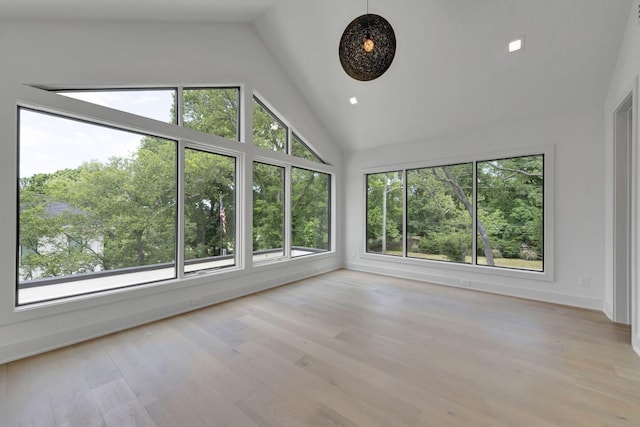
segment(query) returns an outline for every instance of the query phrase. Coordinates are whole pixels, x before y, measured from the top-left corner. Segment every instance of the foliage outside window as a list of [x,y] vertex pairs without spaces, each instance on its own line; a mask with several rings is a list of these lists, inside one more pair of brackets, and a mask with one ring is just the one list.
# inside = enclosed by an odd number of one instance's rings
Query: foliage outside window
[[291,212],[292,216],[292,256],[299,256],[317,252],[329,251],[330,219],[330,175],[314,171],[294,167],[291,172],[292,178]]
[[[150,124],[132,130],[130,121],[119,130],[111,112],[98,112],[110,126],[104,125],[97,119],[84,120],[19,107],[19,189],[17,259],[17,304],[20,305],[183,277],[200,271],[235,266],[238,250],[236,238],[237,198],[237,156],[214,153],[230,149],[210,147],[204,142],[154,136],[165,134],[167,128]],[[253,239],[254,261],[292,257],[330,250],[330,175],[318,171],[253,162]],[[68,90],[57,94],[234,140],[239,140],[239,88],[169,88],[165,89],[88,90]],[[255,130],[266,116],[278,149],[287,147],[288,128],[264,108],[256,114]],[[298,139],[300,146],[292,149],[301,157],[309,159],[315,155]],[[291,179],[292,201],[285,200],[285,182]],[[285,218],[291,218],[290,235],[285,226]],[[79,106],[78,116],[85,116]]]
[[543,235],[544,157],[539,155],[479,162],[476,164],[477,172],[477,199],[478,221],[477,245],[478,251],[478,264],[503,267],[543,271]]
[[472,226],[473,208],[472,203],[473,181],[473,163],[407,170],[407,256],[417,258],[465,263],[471,263],[472,255]]
[[285,153],[287,149],[288,133],[288,127],[270,111],[259,101],[254,96],[253,109],[253,143],[255,146],[274,151]]
[[367,175],[367,222],[366,226],[367,252],[403,256],[402,242],[403,228],[403,193],[404,189],[403,176],[401,170],[392,172],[372,174]]
[[185,271],[190,272],[206,269],[235,266],[235,244],[235,179],[236,175],[235,158],[188,148],[185,151],[185,168],[184,191],[185,196],[184,221],[185,248],[184,246]]
[[[544,154],[407,170],[406,211],[406,257],[534,271],[544,271],[544,229]],[[367,252],[402,256],[402,250],[396,247],[402,240],[403,197],[392,193],[402,186],[402,171],[367,175]],[[476,168],[475,190],[473,173]],[[474,240],[473,232],[474,226],[477,232]]]
[[254,260],[260,261],[285,256],[285,218],[284,214],[285,206],[285,168],[258,162],[253,162],[253,242]]
[[[19,259],[19,283],[43,279],[66,278],[74,275],[121,270],[144,266],[165,266],[151,281],[175,277],[176,193],[176,142],[20,108],[19,245],[22,249]],[[112,287],[122,286],[115,280]]]
[[296,157],[302,158],[316,162],[322,163],[322,160],[310,149],[307,146],[295,133],[292,133],[291,148],[291,154]]
[[[184,176],[177,176],[177,142],[170,140],[21,108],[19,126],[20,173],[19,180],[18,304],[27,303],[176,278],[177,204],[178,179],[184,181],[184,248],[184,273],[235,265],[235,158],[188,148],[184,150],[185,163]],[[238,135],[238,88],[184,89],[184,126],[236,140]],[[174,89],[62,91],[58,94],[153,119],[176,124],[178,90]],[[39,293],[32,291],[39,286],[47,286],[48,291]]]
[[223,137],[232,140],[239,140],[239,106],[240,92],[239,88],[185,88],[183,91],[183,126],[203,132]]

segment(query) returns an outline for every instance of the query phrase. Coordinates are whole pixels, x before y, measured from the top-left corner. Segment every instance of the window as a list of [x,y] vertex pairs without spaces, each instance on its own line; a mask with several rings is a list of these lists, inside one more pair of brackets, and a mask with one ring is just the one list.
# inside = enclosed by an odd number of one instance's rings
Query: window
[[258,162],[253,162],[253,243],[254,261],[263,261],[285,257],[285,168]]
[[491,266],[543,271],[543,246],[544,155],[536,155],[487,161],[477,163],[477,232],[478,264]]
[[407,257],[464,263],[472,263],[472,230],[473,208],[472,202],[473,184],[473,163],[407,170]]
[[380,254],[402,256],[403,252],[402,246],[403,238],[403,174],[400,170],[391,172],[367,175],[367,219],[366,226],[367,252],[380,253]]
[[[179,87],[162,89],[66,90],[40,96],[27,89],[18,106],[18,236],[15,242],[17,305],[31,304],[144,284],[174,280],[173,287],[194,276],[243,267],[239,253],[252,255],[255,262],[287,259],[331,251],[331,167],[318,161],[317,167],[308,168],[313,152],[296,136],[296,148],[288,147],[291,129],[259,104],[255,129],[260,128],[261,120],[267,117],[270,140],[276,145],[254,159],[255,149],[238,143],[240,124],[240,89],[232,87]],[[241,220],[252,214],[253,228],[253,247],[240,248]],[[238,195],[253,191],[253,212],[243,212]],[[287,147],[308,160],[290,155],[286,161],[278,151],[287,153]],[[244,181],[246,167],[253,168],[253,181]],[[76,98],[84,102],[68,101],[62,96]],[[109,109],[96,108],[85,103],[99,104]]]
[[170,88],[168,89],[134,89],[112,90],[73,90],[57,91],[58,94],[103,106],[123,111],[168,123],[175,124],[177,120],[175,110],[176,89]]
[[240,140],[239,106],[240,92],[239,88],[185,88],[183,91],[183,126],[203,132],[223,137],[232,140]]
[[293,167],[292,172],[292,194],[291,198],[292,228],[292,256],[294,257],[319,252],[327,252],[330,248],[329,242],[330,230],[330,176],[324,173]]
[[323,163],[322,161],[295,133],[292,133],[291,150],[291,154],[296,157],[302,158],[316,162]]
[[[406,246],[406,257],[461,264],[481,265],[487,267],[544,272],[545,176],[545,153],[474,162],[412,169],[367,175],[367,213],[366,250],[370,253],[403,256],[401,244],[404,238]],[[403,176],[406,176],[406,208],[403,207]],[[403,214],[406,209],[406,221],[403,225]],[[402,230],[406,226],[406,236]]]
[[255,146],[274,151],[285,153],[287,149],[288,135],[288,127],[279,119],[265,106],[258,99],[254,97],[253,108],[253,142]]
[[208,269],[235,266],[235,179],[236,173],[235,158],[188,148],[185,150],[184,209],[184,236],[185,246],[184,250],[185,268],[186,273]]
[[[176,171],[177,147],[174,141],[20,108],[19,113],[20,174],[19,179],[19,246],[23,248],[18,267],[19,285],[43,283],[54,284],[74,276],[90,279],[100,276],[107,277],[102,272],[116,273],[149,272],[126,280],[108,278],[99,286],[104,289],[175,278],[176,192]],[[76,284],[72,294],[93,292],[95,283]],[[19,294],[18,303],[34,302],[27,295]]]

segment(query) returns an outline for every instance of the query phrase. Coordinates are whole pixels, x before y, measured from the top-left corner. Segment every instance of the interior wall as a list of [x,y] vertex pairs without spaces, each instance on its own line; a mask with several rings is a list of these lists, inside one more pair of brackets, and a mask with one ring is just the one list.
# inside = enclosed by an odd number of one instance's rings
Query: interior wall
[[[600,106],[577,106],[574,111],[495,124],[404,144],[349,153],[345,155],[346,211],[345,229],[346,233],[345,248],[346,264],[349,268],[395,275],[461,287],[462,280],[469,281],[474,289],[602,310],[604,295],[604,208],[602,201],[604,197],[603,126]],[[554,281],[546,281],[501,276],[483,268],[483,273],[454,270],[442,267],[439,263],[401,263],[394,257],[378,257],[374,260],[364,255],[364,186],[363,169],[387,166],[396,168],[419,161],[441,160],[445,164],[464,155],[481,161],[496,152],[539,147],[552,144],[555,148],[555,185],[554,216],[555,238]],[[582,286],[580,277],[589,277],[588,287]]]
[[[209,304],[341,267],[341,222],[336,222],[337,253],[293,259],[284,267],[279,263],[201,277],[188,283],[137,287],[131,290],[109,292],[104,296],[78,298],[74,303],[54,303],[45,308],[15,309],[16,186],[17,152],[15,135],[16,87],[21,84],[72,86],[94,85],[99,86],[243,84],[247,91],[256,89],[326,161],[336,167],[336,179],[340,181],[341,153],[263,45],[250,25],[207,25],[156,23],[48,22],[0,22],[0,57],[3,61],[0,82],[0,194],[5,202],[0,205],[0,269],[3,273],[0,277],[0,363],[195,308],[191,300]],[[343,197],[341,188],[336,186],[338,201]],[[337,218],[341,217],[341,205],[337,206]]]
[[633,195],[635,207],[635,217],[636,229],[632,241],[632,252],[635,256],[632,262],[632,297],[634,301],[632,313],[632,339],[634,348],[640,355],[640,323],[638,317],[638,308],[640,304],[640,296],[638,278],[638,256],[640,252],[640,233],[638,229],[640,210],[640,175],[637,170],[640,163],[640,148],[637,129],[640,122],[638,83],[640,72],[640,0],[634,0],[629,15],[624,37],[620,49],[616,66],[605,101],[604,110],[605,132],[605,204],[606,208],[605,233],[605,284],[605,312],[611,319],[613,315],[613,297],[614,293],[613,270],[613,255],[614,175],[614,113],[628,95],[634,91],[633,119],[635,126],[635,132],[632,143],[633,161],[636,167],[633,186]]

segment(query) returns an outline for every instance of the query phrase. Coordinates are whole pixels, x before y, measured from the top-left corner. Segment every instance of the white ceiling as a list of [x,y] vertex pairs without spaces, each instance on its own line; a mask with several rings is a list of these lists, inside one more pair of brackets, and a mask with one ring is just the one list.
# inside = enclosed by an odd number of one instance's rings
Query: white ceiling
[[[381,78],[368,82],[351,80],[342,70],[337,57],[337,46],[343,30],[352,19],[366,12],[367,1],[361,0],[0,0],[0,16],[4,19],[100,19],[205,22],[252,22],[258,33],[329,133],[344,150],[353,150],[399,142],[419,141],[438,134],[552,112],[602,106],[633,0],[369,0],[369,12],[383,15],[396,31],[397,53],[391,68]],[[507,54],[507,41],[525,35],[525,50],[515,54]],[[352,107],[347,100],[356,95],[360,103]]]

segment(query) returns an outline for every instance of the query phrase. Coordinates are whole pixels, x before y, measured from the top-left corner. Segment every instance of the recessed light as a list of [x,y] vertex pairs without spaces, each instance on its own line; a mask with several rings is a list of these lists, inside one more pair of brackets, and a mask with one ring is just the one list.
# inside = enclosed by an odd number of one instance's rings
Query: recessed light
[[356,97],[355,96],[350,98],[349,97],[349,101],[351,105],[354,105],[358,103],[358,101]]
[[508,43],[508,52],[511,53],[521,50],[524,48],[524,37],[520,37],[513,40]]

